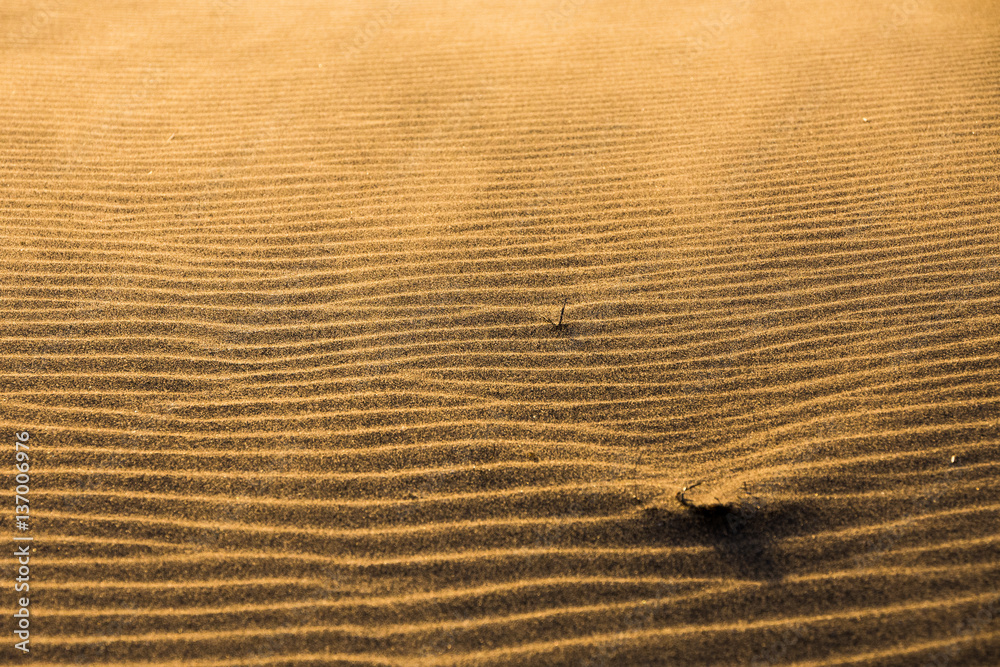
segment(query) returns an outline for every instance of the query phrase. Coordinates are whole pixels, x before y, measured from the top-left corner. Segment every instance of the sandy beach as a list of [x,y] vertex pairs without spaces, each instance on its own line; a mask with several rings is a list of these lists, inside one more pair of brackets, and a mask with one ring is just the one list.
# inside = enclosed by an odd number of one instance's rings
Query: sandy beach
[[[4,558],[4,610],[30,609],[30,643],[7,631],[0,664],[196,666],[789,665],[1000,665],[1000,6],[983,1],[491,1],[158,0],[5,0],[0,11],[0,304],[0,414],[9,462],[31,464],[22,481],[8,465],[3,476],[8,545],[30,544],[30,591],[15,592],[18,556]],[[24,524],[13,496],[29,476]],[[31,437],[17,462],[16,433]]]

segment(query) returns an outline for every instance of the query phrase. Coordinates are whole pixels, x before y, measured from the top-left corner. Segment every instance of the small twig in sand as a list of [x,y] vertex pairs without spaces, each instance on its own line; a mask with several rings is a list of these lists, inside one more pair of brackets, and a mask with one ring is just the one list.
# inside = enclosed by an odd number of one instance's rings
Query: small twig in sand
[[705,504],[699,504],[687,498],[686,493],[704,483],[700,481],[684,487],[676,494],[677,501],[690,512],[706,523],[719,527],[725,532],[730,534],[734,532],[728,523],[735,510],[732,504],[719,502],[717,498],[715,503]]
[[689,486],[685,486],[676,494],[676,498],[681,505],[688,508],[694,508],[699,506],[686,498],[685,493],[690,490],[699,486],[704,482],[700,481]]
[[567,331],[569,327],[569,323],[564,321],[565,310],[568,303],[568,298],[563,303],[559,318],[558,323],[553,322],[547,318],[543,318],[552,328],[557,333],[562,333]]

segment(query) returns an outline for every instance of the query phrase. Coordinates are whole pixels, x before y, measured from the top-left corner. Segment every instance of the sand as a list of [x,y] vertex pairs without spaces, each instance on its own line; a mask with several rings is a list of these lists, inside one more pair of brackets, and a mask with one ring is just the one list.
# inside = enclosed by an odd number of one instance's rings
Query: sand
[[[31,654],[23,655],[8,631],[3,664],[308,665],[1000,665],[1000,461],[1000,134],[1000,14],[994,2],[609,2],[596,0],[328,3],[312,0],[108,1],[6,0],[0,10],[0,196],[2,421],[11,462],[15,432],[31,434]],[[6,557],[3,607],[14,612],[14,558]],[[8,515],[16,478],[8,467],[3,489]]]

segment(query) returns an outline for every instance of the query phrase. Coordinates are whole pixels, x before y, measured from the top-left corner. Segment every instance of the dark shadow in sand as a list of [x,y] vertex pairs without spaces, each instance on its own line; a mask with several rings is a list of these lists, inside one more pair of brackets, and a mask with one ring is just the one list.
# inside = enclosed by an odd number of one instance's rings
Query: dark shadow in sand
[[772,502],[764,505],[714,503],[701,505],[679,503],[673,506],[648,507],[639,515],[640,529],[651,543],[695,544],[713,547],[720,563],[732,568],[730,574],[740,578],[773,581],[783,578],[788,568],[778,546],[781,539],[815,532],[817,520],[806,505],[795,502]]

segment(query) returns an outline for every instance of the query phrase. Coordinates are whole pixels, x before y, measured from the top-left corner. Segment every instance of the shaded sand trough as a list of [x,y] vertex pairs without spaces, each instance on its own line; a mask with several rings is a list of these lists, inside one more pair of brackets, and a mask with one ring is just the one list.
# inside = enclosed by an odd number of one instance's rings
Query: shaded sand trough
[[[997,474],[1000,301],[998,149],[1000,22],[993,2],[819,3],[490,2],[350,5],[299,0],[153,3],[9,0],[0,13],[5,92],[0,98],[3,427],[32,433],[35,557],[31,664],[335,665],[645,664],[994,665],[1000,656]],[[722,513],[683,508],[674,494],[699,480],[690,501],[728,505]],[[565,328],[550,326],[566,300]]]

